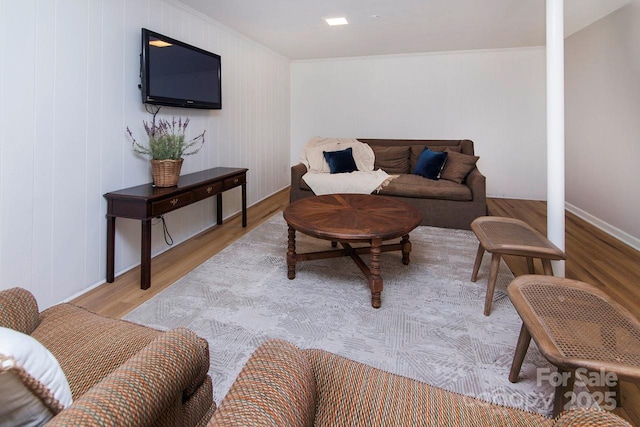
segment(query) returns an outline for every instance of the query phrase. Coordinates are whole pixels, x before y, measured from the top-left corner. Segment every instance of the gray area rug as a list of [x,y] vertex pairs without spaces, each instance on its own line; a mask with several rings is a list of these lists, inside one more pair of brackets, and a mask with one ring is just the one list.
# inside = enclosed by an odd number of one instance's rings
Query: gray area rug
[[[288,280],[286,267],[287,227],[280,213],[244,236],[126,316],[127,320],[165,330],[179,326],[188,327],[209,341],[211,355],[210,374],[213,380],[215,401],[220,402],[250,355],[267,338],[283,339],[303,348],[320,348],[375,367],[480,399],[548,415],[552,413],[553,389],[548,383],[537,384],[536,368],[550,368],[533,343],[527,354],[518,384],[509,383],[508,376],[522,322],[504,291],[513,277],[503,261],[500,268],[491,316],[482,315],[491,255],[486,252],[476,284],[470,280],[478,242],[472,232],[421,226],[411,233],[412,250],[410,266],[402,265],[400,252],[382,253],[381,272],[384,282],[381,309],[373,309],[370,303],[370,292],[365,278],[350,258],[337,258],[297,263],[295,280]],[[328,249],[331,243],[298,234],[297,252]]]

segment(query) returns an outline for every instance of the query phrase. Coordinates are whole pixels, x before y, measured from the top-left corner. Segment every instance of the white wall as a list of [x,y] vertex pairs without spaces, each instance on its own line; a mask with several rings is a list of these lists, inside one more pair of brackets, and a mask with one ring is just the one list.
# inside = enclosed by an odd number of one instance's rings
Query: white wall
[[447,139],[471,139],[480,158],[478,167],[487,178],[487,191],[490,196],[530,199],[546,199],[546,156],[545,49],[537,48],[386,56],[291,62],[291,163],[297,163],[304,144],[312,136]]
[[575,211],[633,246],[640,248],[640,222],[638,216],[640,207],[640,0],[636,0],[568,38],[565,43],[566,145],[566,198]]
[[[195,135],[206,128],[208,137],[202,152],[184,159],[183,174],[218,166],[248,167],[248,201],[250,205],[289,185],[289,143],[290,61],[172,0],[0,0],[0,194],[0,289],[21,286],[35,293],[42,309],[105,280],[106,205],[103,193],[151,181],[149,162],[134,155],[124,129],[129,126],[140,141],[145,139],[141,120],[150,118],[140,101],[139,82],[140,27],[145,27],[222,55],[223,69],[223,109],[219,111],[162,108],[161,116],[191,116],[190,131]],[[215,223],[215,197],[165,215],[171,233],[177,244]],[[117,219],[116,273],[139,264],[140,221]],[[224,217],[240,210],[240,189],[224,193]],[[160,224],[153,227],[153,254],[166,249]]]

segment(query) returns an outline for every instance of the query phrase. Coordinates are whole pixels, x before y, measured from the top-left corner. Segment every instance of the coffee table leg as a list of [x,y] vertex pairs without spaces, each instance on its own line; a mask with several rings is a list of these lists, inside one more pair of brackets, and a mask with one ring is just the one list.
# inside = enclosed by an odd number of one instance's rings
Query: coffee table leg
[[402,263],[405,265],[409,265],[410,261],[411,243],[409,239],[409,234],[402,236],[402,242],[401,240],[402,250]]
[[287,267],[288,271],[287,276],[290,280],[295,278],[296,255],[295,248],[295,234],[296,232],[294,228],[288,225],[288,240],[287,263]]
[[372,307],[377,308],[381,307],[381,293],[383,289],[383,281],[380,275],[380,257],[382,242],[381,238],[374,238],[371,242],[371,269],[370,267],[371,275],[370,279],[371,299]]

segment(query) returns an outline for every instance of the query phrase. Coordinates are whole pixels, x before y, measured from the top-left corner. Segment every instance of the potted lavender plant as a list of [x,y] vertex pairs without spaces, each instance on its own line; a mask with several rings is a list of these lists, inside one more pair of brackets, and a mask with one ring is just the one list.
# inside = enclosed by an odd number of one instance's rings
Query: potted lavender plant
[[186,140],[185,132],[190,121],[188,117],[184,120],[182,118],[169,120],[161,119],[155,120],[159,111],[155,111],[151,122],[143,121],[144,128],[148,138],[148,142],[146,146],[137,142],[128,126],[126,130],[132,141],[133,150],[140,155],[146,155],[151,157],[152,170],[154,185],[158,187],[169,187],[177,185],[184,156],[193,155],[201,149],[205,141],[206,130],[191,140]]

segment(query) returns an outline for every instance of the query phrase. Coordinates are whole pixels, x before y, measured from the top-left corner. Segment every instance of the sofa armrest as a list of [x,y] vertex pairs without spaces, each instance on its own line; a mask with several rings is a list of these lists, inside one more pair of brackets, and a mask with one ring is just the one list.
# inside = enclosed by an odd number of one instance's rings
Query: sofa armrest
[[[183,400],[193,392],[205,379],[209,364],[209,355],[207,342],[186,328],[176,328],[161,334],[141,350],[95,385],[49,422],[47,426],[76,426],[80,425],[121,426],[129,425],[146,426],[159,425],[158,418],[169,416],[178,417]],[[163,418],[163,422],[172,425],[180,425],[180,419],[168,420]]]
[[12,329],[30,336],[40,322],[38,306],[34,296],[29,291],[16,287],[9,289],[0,291],[0,326]]
[[308,190],[303,190],[301,186],[302,177],[307,173],[307,169],[305,165],[300,163],[291,167],[291,178],[290,199],[290,203],[304,197],[301,192],[308,192]]
[[312,367],[306,355],[292,344],[279,340],[269,340],[262,344],[251,356],[236,379],[209,423],[207,427],[220,426],[313,426],[315,413],[315,382]]
[[299,187],[300,186],[300,182],[303,176],[307,173],[307,169],[305,165],[301,163],[298,164],[291,167],[291,182],[292,188],[294,185]]
[[465,180],[466,184],[470,189],[472,193],[472,201],[486,203],[486,177],[480,173],[480,172],[477,168],[473,168],[467,176]]

